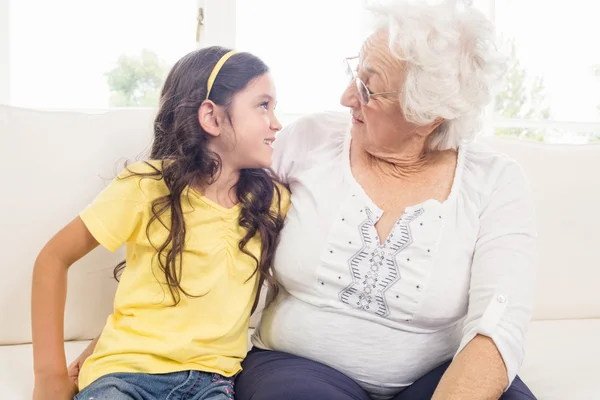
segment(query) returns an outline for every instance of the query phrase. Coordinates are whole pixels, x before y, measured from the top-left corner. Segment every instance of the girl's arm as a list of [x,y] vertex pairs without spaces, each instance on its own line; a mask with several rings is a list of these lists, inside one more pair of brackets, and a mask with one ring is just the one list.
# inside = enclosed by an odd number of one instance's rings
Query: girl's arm
[[78,216],[50,240],[41,251],[36,260],[33,274],[32,297],[32,329],[35,379],[34,399],[67,399],[73,394],[68,391],[77,391],[74,383],[70,380],[68,375],[64,350],[64,310],[66,298],[68,268],[74,263],[94,249],[98,243]]

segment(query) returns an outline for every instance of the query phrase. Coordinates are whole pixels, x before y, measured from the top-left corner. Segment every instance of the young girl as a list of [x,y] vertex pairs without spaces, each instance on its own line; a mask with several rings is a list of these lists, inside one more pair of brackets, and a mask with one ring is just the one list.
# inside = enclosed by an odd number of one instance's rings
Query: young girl
[[[154,127],[154,140],[150,160],[129,166],[76,218],[47,243],[37,258],[33,276],[32,318],[35,378],[34,400],[103,399],[160,399],[217,400],[233,398],[232,377],[241,370],[240,364],[246,353],[249,318],[263,279],[272,284],[274,279],[269,272],[277,237],[289,204],[289,194],[266,172],[272,161],[272,143],[281,126],[274,114],[275,90],[266,65],[254,55],[214,47],[189,53],[174,66],[165,82]],[[68,267],[100,244],[113,252],[126,242],[126,263],[117,267],[115,274],[122,271],[112,314],[109,318],[92,355],[85,361],[79,376],[79,392],[67,372],[63,343],[63,321]]]

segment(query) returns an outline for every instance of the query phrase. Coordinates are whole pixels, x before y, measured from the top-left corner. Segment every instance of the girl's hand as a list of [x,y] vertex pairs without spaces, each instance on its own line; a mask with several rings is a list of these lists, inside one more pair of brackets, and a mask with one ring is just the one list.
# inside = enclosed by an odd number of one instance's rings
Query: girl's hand
[[92,340],[85,350],[80,354],[76,360],[71,363],[68,367],[68,375],[75,384],[78,385],[78,377],[82,366],[85,361],[93,352],[97,343],[99,336]]
[[68,366],[68,375],[72,382],[76,385],[78,385],[78,378],[81,367],[83,364],[85,360],[85,359],[90,355],[85,353],[85,350],[79,357]]

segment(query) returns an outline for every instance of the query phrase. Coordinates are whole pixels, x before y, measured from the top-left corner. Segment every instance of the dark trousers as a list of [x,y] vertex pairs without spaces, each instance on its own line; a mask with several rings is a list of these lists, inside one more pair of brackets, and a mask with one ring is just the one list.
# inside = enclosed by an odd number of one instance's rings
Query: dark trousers
[[[235,390],[235,399],[240,400],[371,400],[368,394],[353,380],[341,373],[320,363],[282,352],[253,349],[249,353],[242,365],[243,370],[236,379]],[[449,365],[450,360],[426,374],[393,398],[393,400],[430,400],[442,376]],[[510,388],[502,395],[501,400],[535,400],[535,397],[523,382],[517,377],[513,382]]]

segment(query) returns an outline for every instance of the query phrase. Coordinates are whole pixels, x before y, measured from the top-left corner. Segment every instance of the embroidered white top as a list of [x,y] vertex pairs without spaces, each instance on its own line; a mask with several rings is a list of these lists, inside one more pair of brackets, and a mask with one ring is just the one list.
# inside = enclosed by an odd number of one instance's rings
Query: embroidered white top
[[507,366],[509,382],[515,378],[524,357],[523,344],[532,309],[535,275],[536,243],[535,215],[529,185],[519,165],[508,157],[490,150],[475,142],[460,146],[454,182],[448,199],[443,203],[433,200],[409,207],[381,246],[374,226],[383,213],[368,197],[353,177],[349,162],[349,114],[325,113],[301,118],[280,132],[275,143],[274,167],[281,179],[291,186],[292,201],[275,259],[275,274],[282,287],[279,296],[264,312],[261,323],[252,340],[256,347],[291,353],[329,365],[357,381],[376,399],[390,398],[424,374],[455,355],[478,334],[492,337]]

